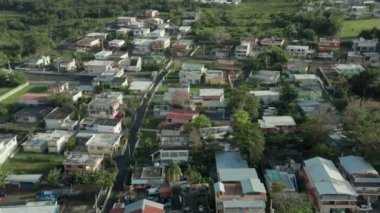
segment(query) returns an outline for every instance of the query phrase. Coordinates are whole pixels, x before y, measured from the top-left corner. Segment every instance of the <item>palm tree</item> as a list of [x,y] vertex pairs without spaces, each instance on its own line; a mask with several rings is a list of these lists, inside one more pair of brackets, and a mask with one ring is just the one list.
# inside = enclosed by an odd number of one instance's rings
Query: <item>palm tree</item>
[[166,178],[167,182],[171,185],[175,182],[179,180],[182,175],[182,173],[181,169],[178,164],[174,163],[170,165],[166,168]]

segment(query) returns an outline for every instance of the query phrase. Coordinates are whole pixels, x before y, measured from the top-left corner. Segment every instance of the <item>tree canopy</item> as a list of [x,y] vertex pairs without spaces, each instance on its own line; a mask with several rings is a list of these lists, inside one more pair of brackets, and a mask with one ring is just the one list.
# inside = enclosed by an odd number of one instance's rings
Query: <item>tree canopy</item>
[[174,182],[179,181],[180,177],[182,176],[182,172],[181,169],[178,164],[174,163],[166,167],[166,179],[169,184],[173,184]]
[[196,129],[204,128],[207,127],[211,127],[211,120],[205,115],[202,114],[200,115],[193,120],[191,122],[190,126]]
[[231,107],[233,112],[238,112],[236,111],[242,110],[246,111],[253,120],[259,116],[259,112],[260,104],[259,100],[251,94],[249,94],[249,88],[246,86],[241,86],[237,88],[236,88],[232,91],[231,100]]

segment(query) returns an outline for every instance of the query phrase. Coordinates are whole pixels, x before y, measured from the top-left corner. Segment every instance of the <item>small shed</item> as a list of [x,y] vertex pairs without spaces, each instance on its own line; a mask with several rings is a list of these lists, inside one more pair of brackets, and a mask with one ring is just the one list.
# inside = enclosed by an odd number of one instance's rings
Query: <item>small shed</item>
[[10,175],[9,175],[5,178],[4,183],[10,185],[16,185],[20,188],[25,189],[32,189],[34,185],[40,182],[42,178],[42,174],[26,174],[18,175],[12,174]]

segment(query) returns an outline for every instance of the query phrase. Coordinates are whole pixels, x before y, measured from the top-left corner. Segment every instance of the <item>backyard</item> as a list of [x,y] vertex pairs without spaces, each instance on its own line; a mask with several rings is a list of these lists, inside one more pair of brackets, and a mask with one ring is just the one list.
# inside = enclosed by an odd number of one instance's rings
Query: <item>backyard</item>
[[378,18],[373,18],[375,19],[356,20],[348,20],[344,22],[344,25],[340,35],[343,39],[348,39],[357,37],[359,33],[363,30],[371,29],[375,27],[380,28],[380,19]]

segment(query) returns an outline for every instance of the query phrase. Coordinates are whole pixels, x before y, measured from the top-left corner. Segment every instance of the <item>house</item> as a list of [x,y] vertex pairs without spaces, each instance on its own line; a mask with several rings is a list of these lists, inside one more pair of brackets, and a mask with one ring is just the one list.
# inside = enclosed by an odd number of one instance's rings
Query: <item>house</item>
[[49,65],[51,62],[50,56],[47,56],[42,55],[38,56],[32,56],[28,58],[23,62],[26,67],[36,68],[41,67],[43,67]]
[[374,203],[380,196],[380,176],[378,172],[374,169],[372,165],[367,162],[363,157],[350,155],[346,156],[339,157],[339,163],[343,174],[350,182],[358,195],[362,196],[369,202],[373,201]]
[[241,40],[241,41],[240,45],[236,46],[235,51],[235,55],[236,59],[242,60],[245,59],[250,55],[251,51],[251,42],[246,40]]
[[318,100],[322,98],[323,91],[321,87],[321,81],[317,75],[313,74],[292,74],[291,76],[290,74],[290,79],[298,84],[297,92],[298,94],[298,99],[303,100]]
[[126,42],[123,40],[117,39],[113,39],[115,40],[112,40],[108,42],[108,46],[111,48],[117,48],[117,49],[122,47],[124,46]]
[[173,109],[166,115],[166,121],[170,123],[176,123],[187,124],[191,122],[194,119],[199,116],[199,114],[198,112],[189,110]]
[[157,39],[155,38],[165,37],[165,29],[157,29],[153,31],[148,34],[149,39],[150,38],[154,38]]
[[378,43],[378,39],[365,39],[361,37],[360,38],[354,39],[352,41],[352,48],[354,51],[363,52],[376,52],[377,47]]
[[165,213],[164,206],[163,204],[145,199],[139,201],[137,201],[133,203],[126,206],[125,209],[124,213]]
[[103,92],[103,93],[96,95],[88,105],[88,112],[90,117],[99,118],[113,118],[119,114],[121,105],[123,104],[123,96],[121,92]]
[[128,81],[127,77],[115,77],[111,80],[110,84],[110,88],[113,89],[121,89],[127,86],[128,86]]
[[[159,139],[160,147],[164,150],[188,150],[189,146],[189,139],[190,141],[189,135],[186,134],[182,131],[176,131],[180,133],[178,135],[160,134]],[[174,134],[174,129],[172,129],[172,130]],[[167,132],[168,129],[164,130]]]
[[299,59],[291,59],[284,67],[283,69],[288,73],[295,74],[299,74],[306,73],[308,72],[310,67],[311,61]]
[[87,72],[96,74],[100,74],[106,71],[107,71],[111,70],[113,62],[114,61],[102,60],[91,60],[93,61],[85,62],[84,63],[84,70]]
[[361,65],[357,64],[335,64],[333,68],[334,68],[339,75],[348,76],[358,75],[359,74],[365,70]]
[[341,42],[339,38],[335,38],[333,37],[331,38],[319,38],[318,47],[318,52],[321,53],[323,52],[324,53],[335,51],[340,49],[340,44]]
[[26,93],[17,99],[19,104],[30,105],[42,105],[46,103],[46,98],[50,95],[46,93]]
[[129,34],[131,32],[133,32],[133,29],[129,28],[120,28],[116,30],[116,34],[117,36],[121,36]]
[[369,14],[369,7],[364,5],[354,5],[350,7],[348,11],[348,15],[351,17],[355,17],[364,16],[365,14]]
[[232,126],[226,125],[228,126],[220,126],[210,127],[200,128],[199,131],[200,134],[202,139],[209,140],[207,139],[216,140],[222,140],[227,138],[231,136],[233,131],[231,127]]
[[64,92],[69,96],[70,96],[73,102],[77,102],[79,99],[83,97],[83,91],[80,89],[73,89],[75,90],[71,90]]
[[137,21],[136,17],[118,17],[117,20],[118,25],[124,26],[125,25],[129,25]]
[[95,54],[95,60],[107,60],[109,56],[113,55],[112,54],[112,51],[107,51],[103,50]]
[[202,74],[203,76],[207,71],[204,64],[195,64],[183,63],[181,69],[179,73],[179,77],[180,83],[199,84],[201,83]]
[[187,162],[189,159],[189,150],[185,149],[181,150],[177,149],[160,149],[152,154],[151,153],[152,161],[153,162],[159,162],[162,164],[168,164],[172,162],[177,162],[175,163],[182,162]]
[[183,135],[183,134],[185,131],[185,125],[181,123],[163,122],[162,122],[158,125],[157,129],[158,129],[157,133],[157,137],[160,141],[161,137],[163,137],[168,136],[166,137],[178,136]]
[[257,72],[251,72],[250,76],[249,76],[251,79],[259,81],[261,84],[268,85],[275,85],[278,81],[280,77],[280,71],[273,71],[265,70],[261,70]]
[[148,36],[150,33],[150,28],[137,28],[139,29],[135,29],[134,28],[133,33],[134,38],[141,38],[148,37]]
[[76,71],[77,68],[76,64],[76,60],[74,59],[67,59],[65,60],[59,60],[55,63],[57,63],[57,66],[58,72],[64,71],[62,72],[71,72]]
[[347,58],[346,62],[349,64],[362,64],[363,60],[363,56],[360,52],[354,51],[349,51],[347,54]]
[[272,89],[266,90],[260,90],[250,91],[250,94],[252,94],[256,97],[266,105],[276,102],[278,102],[280,99],[280,92],[275,90],[275,89],[270,88]]
[[286,48],[287,53],[291,56],[294,57],[305,57],[310,56],[313,52],[310,48],[309,46],[297,45],[288,45]]
[[186,54],[192,47],[194,43],[194,41],[193,40],[185,39],[180,39],[172,45],[173,50],[176,52],[177,56],[182,56],[186,55]]
[[312,199],[311,199],[317,207],[321,213],[335,212],[344,211],[348,210],[352,212],[356,212],[356,203],[358,195],[354,189],[348,181],[343,178],[339,171],[335,166],[332,161],[323,158],[315,157],[304,161],[304,165],[302,175],[307,192]]
[[64,147],[65,144],[70,136],[71,133],[64,131],[55,130],[52,132],[42,133],[38,133],[29,140],[23,143],[22,142],[23,151],[26,152],[37,152],[41,153],[47,150],[51,153],[59,153],[63,151]]
[[380,66],[380,54],[376,52],[364,52],[366,53],[362,53],[363,57],[363,62],[361,63],[365,66],[378,67]]
[[133,81],[130,83],[129,90],[136,94],[140,94],[144,95],[148,92],[152,85],[152,82],[150,81]]
[[83,153],[70,153],[63,162],[63,168],[64,172],[70,173],[77,172],[93,172],[97,171],[101,169],[103,160],[103,156],[101,155],[95,155]]
[[144,17],[147,18],[154,18],[159,16],[159,12],[158,10],[148,9],[150,10],[146,10],[144,13]]
[[208,108],[221,108],[225,107],[224,96],[224,89],[200,89],[198,95],[201,101],[200,105],[201,105],[202,108],[210,109]]
[[114,152],[120,148],[121,144],[120,145],[121,139],[121,135],[115,134],[107,134],[102,133],[98,134],[93,134],[90,139],[86,142],[87,152],[90,154],[109,155],[113,155]]
[[[20,175],[14,174],[9,174],[4,180],[4,184],[9,185],[15,185],[22,189],[32,189],[34,185],[36,185],[40,183],[42,179],[43,174],[18,174]],[[25,211],[22,212],[28,212],[29,209],[30,211],[31,206],[27,207],[29,208],[25,208]],[[2,211],[5,210],[0,208],[1,212]]]
[[237,61],[235,60],[221,59],[217,59],[214,64],[214,67],[217,69],[225,71],[237,71],[240,69],[237,66]]
[[224,72],[221,70],[210,70],[206,73],[205,78],[205,83],[213,85],[218,85],[225,84],[224,76]]
[[259,125],[262,130],[267,133],[274,133],[278,132],[283,133],[292,133],[296,131],[297,127],[293,117],[289,116],[263,116],[262,119],[258,120]]
[[134,187],[135,188],[145,188],[145,186],[152,186],[150,187],[160,186],[163,184],[165,176],[164,168],[160,167],[138,167],[134,173],[133,172],[131,183]]
[[216,212],[224,213],[233,212],[245,212],[243,211],[251,212],[264,213],[265,211],[267,198],[265,186],[260,180],[255,169],[248,167],[248,163],[243,158],[239,151],[235,151],[233,152],[216,152],[215,156],[218,180],[214,185],[215,199],[215,206]]
[[152,49],[155,50],[164,50],[170,47],[170,37],[160,37],[156,39],[155,39],[153,43],[152,44]]
[[191,26],[180,26],[178,29],[178,31],[182,34],[180,35],[184,35],[190,32],[191,32]]
[[[169,105],[167,105],[163,104],[165,105],[154,105],[153,108],[153,116],[156,118],[162,118],[166,116],[168,114],[172,107]],[[171,101],[172,100],[170,95],[170,99],[166,99],[166,100]],[[165,93],[163,99],[167,98],[166,96],[165,98]],[[185,99],[182,99],[179,101],[183,100]]]
[[73,111],[69,109],[62,108],[58,108],[58,107],[54,109],[44,118],[45,124],[45,128],[48,129],[73,129],[76,123],[76,122],[71,120],[70,117],[73,113]]
[[297,184],[297,179],[295,175],[287,172],[276,170],[278,169],[266,169],[265,172],[264,176],[266,185],[271,193],[272,191],[272,189],[273,183],[278,182],[282,183],[284,187],[283,191],[286,192],[297,192],[298,189]]
[[109,133],[120,134],[122,130],[122,128],[121,119],[111,118],[85,118],[80,124],[83,129],[102,133]]
[[8,134],[0,134],[0,165],[2,165],[10,156],[14,154],[17,148],[18,143],[17,142],[17,137],[16,135]]
[[170,104],[177,104],[182,106],[187,105],[190,100],[190,84],[185,84],[187,83],[183,84],[168,84],[168,90],[164,95],[163,100],[169,103]]
[[112,53],[113,54],[109,56],[108,59],[111,60],[116,61],[114,62],[119,62],[119,61],[127,59],[129,56],[128,52],[120,51],[116,51]]
[[239,5],[241,2],[241,0],[201,0],[202,3],[213,3],[224,4]]
[[76,42],[76,46],[80,49],[78,50],[83,50],[87,51],[101,46],[101,40],[99,38],[95,38],[85,37]]
[[261,46],[266,46],[271,47],[276,46],[282,48],[285,44],[285,39],[278,38],[272,37],[264,37],[266,38],[262,38],[259,43],[260,43]]
[[12,115],[15,121],[15,122],[22,123],[36,123],[41,121],[47,114],[51,112],[52,108],[48,107],[38,106],[26,106],[28,107],[23,107],[23,108]]
[[307,116],[310,115],[318,115],[320,112],[320,107],[321,103],[319,101],[310,99],[312,100],[304,100],[297,102],[297,106],[302,114]]
[[99,41],[105,41],[107,37],[108,33],[93,32],[88,34],[87,33],[86,37],[91,38],[96,38],[101,40]]
[[138,56],[133,56],[122,61],[118,63],[127,71],[132,72],[137,72],[141,71],[142,67],[142,58]]
[[56,83],[49,84],[48,87],[48,92],[55,93],[59,93],[69,90],[69,83],[67,82],[54,82]]

